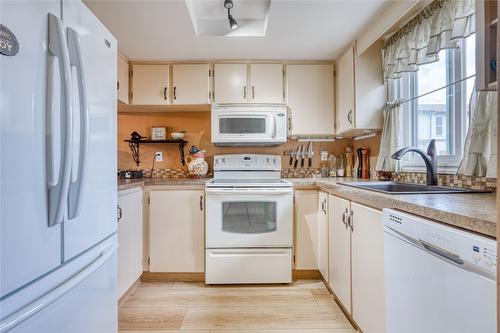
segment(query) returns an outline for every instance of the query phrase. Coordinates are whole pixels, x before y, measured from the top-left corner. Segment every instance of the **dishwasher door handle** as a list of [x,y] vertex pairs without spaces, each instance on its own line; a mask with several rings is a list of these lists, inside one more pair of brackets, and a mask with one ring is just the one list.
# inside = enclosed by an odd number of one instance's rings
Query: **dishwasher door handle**
[[456,254],[441,248],[437,246],[423,240],[419,239],[420,244],[421,243],[425,250],[432,253],[451,261],[459,265],[463,265],[464,261],[460,256]]

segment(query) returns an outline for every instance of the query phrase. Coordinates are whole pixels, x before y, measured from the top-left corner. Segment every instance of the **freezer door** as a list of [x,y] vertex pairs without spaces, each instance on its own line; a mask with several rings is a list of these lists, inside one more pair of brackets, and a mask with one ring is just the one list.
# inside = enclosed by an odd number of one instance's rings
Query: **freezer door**
[[99,332],[106,333],[117,332],[117,256],[116,252],[117,246],[116,239],[111,239],[106,247],[101,249],[93,249],[94,257],[87,265],[66,279],[59,285],[45,293],[39,298],[33,300],[6,317],[0,320],[0,332],[19,333],[35,332],[46,333],[66,332],[79,333]]
[[[61,162],[61,155],[59,149],[54,149],[54,155],[50,157],[46,148],[46,120],[50,111],[47,107],[47,85],[51,86],[54,119],[61,115],[59,63],[55,57],[48,57],[48,31],[49,13],[59,18],[60,1],[0,1],[0,23],[15,35],[19,44],[19,52],[13,56],[0,55],[0,225],[0,298],[1,298],[60,265],[61,261],[61,225],[49,227],[47,190],[49,182],[58,182],[46,178],[46,163],[52,167],[57,175]],[[59,148],[61,141],[60,132],[54,132],[52,137],[55,148]],[[52,66],[52,80],[47,79],[49,62]]]
[[67,29],[68,45],[72,66],[74,125],[72,174],[68,202],[68,217],[64,224],[64,261],[67,261],[115,232],[117,223],[116,144],[116,77],[117,45],[116,39],[81,1],[63,1],[64,23]]

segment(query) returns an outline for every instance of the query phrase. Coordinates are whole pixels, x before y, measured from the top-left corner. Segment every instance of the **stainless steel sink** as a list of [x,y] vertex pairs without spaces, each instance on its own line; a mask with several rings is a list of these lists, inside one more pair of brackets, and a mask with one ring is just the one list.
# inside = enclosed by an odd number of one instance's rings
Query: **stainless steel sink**
[[434,194],[457,193],[483,193],[486,191],[476,190],[472,190],[460,188],[456,188],[418,184],[406,183],[400,182],[382,181],[380,182],[366,182],[338,183],[342,185],[374,191],[389,194]]

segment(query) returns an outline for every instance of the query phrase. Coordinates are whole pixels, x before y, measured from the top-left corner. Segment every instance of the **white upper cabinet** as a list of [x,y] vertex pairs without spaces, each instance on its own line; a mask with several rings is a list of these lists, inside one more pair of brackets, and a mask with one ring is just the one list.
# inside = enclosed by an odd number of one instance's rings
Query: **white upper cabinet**
[[354,89],[354,47],[350,47],[346,53],[338,60],[338,92],[337,125],[337,131],[341,133],[354,128],[353,116],[355,102]]
[[250,81],[249,102],[256,103],[284,103],[284,68],[282,64],[250,64]]
[[361,133],[365,130],[381,129],[383,120],[383,108],[385,101],[385,87],[383,81],[382,70],[381,47],[381,43],[375,43],[362,54],[357,56],[355,45],[351,46],[341,58],[337,61],[338,71],[337,81],[338,91],[338,100],[336,112],[337,134],[348,133],[355,135]]
[[118,66],[117,71],[117,99],[124,103],[129,104],[129,67],[128,62],[123,59],[122,57],[118,56],[118,60],[117,62]]
[[324,65],[314,64],[312,65],[287,65],[287,94],[288,104],[291,114],[291,126],[290,135],[295,136],[327,136],[335,134],[334,113],[334,65]]
[[214,64],[214,103],[246,103],[248,94],[247,78],[247,64]]
[[208,64],[180,64],[172,66],[172,80],[173,78],[172,87],[172,104],[206,104],[210,103],[209,94],[210,89],[209,66]]
[[169,79],[169,65],[133,65],[132,70],[132,103],[136,105],[164,105],[170,103],[169,94],[170,94]]

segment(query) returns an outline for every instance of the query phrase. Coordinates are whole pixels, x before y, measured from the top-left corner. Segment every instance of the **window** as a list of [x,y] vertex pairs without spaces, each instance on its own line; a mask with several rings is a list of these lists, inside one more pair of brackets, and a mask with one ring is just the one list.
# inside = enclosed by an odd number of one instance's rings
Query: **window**
[[[462,41],[460,48],[442,50],[439,54],[439,61],[419,66],[419,71],[404,73],[401,78],[389,81],[389,100],[402,100],[401,111],[402,146],[417,146],[425,151],[431,139],[435,139],[438,153],[438,165],[442,171],[456,171],[461,160],[468,122],[469,101],[474,87],[475,73],[475,34]],[[402,163],[403,171],[420,171],[424,166],[423,160],[416,154],[407,154]]]

